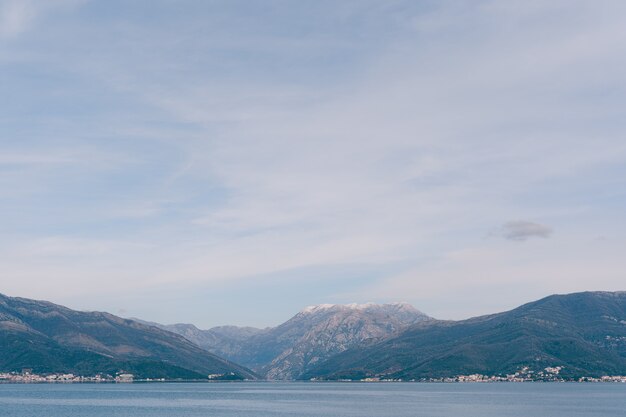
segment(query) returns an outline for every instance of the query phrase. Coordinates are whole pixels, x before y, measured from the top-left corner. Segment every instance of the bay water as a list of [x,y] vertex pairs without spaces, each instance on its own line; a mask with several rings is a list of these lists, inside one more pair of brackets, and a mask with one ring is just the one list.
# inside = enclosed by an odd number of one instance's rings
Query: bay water
[[145,383],[123,384],[0,384],[0,417],[114,417],[118,416],[149,417],[225,417],[324,416],[343,417],[354,416],[443,417],[457,416],[472,417],[577,417],[626,416],[626,384],[590,383],[391,383],[296,383],[243,382],[239,383]]

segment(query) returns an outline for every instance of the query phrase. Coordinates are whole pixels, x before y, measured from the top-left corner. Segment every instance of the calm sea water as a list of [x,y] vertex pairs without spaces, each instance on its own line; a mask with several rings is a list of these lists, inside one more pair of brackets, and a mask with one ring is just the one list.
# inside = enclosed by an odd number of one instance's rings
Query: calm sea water
[[345,417],[349,416],[440,417],[462,416],[467,417],[489,416],[508,417],[577,417],[626,416],[626,384],[501,383],[495,384],[344,383],[155,383],[151,384],[112,384],[22,385],[0,384],[0,417],[113,417],[117,416],[160,417],[225,417],[322,416]]

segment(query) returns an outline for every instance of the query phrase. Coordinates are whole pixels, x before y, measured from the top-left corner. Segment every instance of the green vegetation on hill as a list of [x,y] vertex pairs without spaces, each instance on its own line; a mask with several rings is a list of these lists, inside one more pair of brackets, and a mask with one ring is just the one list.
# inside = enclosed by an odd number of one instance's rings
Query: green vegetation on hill
[[245,368],[222,359],[200,348],[179,335],[160,329],[117,317],[107,313],[75,311],[47,302],[0,296],[0,371],[19,371],[27,367],[38,373],[70,372],[81,375],[112,374],[122,371],[131,373],[139,378],[206,379],[209,374],[234,374],[244,378],[255,378],[254,374]]
[[339,379],[360,379],[368,377],[377,377],[397,379],[427,379],[479,373],[485,375],[503,375],[512,373],[526,366],[535,371],[554,366],[562,366],[561,376],[574,379],[583,376],[626,375],[626,293],[588,292],[565,295],[554,295],[507,312],[460,321],[431,321],[417,324],[398,336],[370,346],[354,348],[337,355],[311,369],[302,378]]
[[[300,341],[303,347],[318,346],[325,339],[344,341],[339,350],[327,349],[317,356],[320,361],[310,361],[300,379],[353,379],[376,378],[411,380],[444,378],[475,374],[498,376],[512,374],[521,369],[536,375],[548,369],[558,369],[559,377],[570,379],[608,375],[626,375],[626,292],[588,292],[565,295],[554,295],[522,306],[511,311],[459,321],[424,320],[386,337],[357,338],[349,347],[345,337],[363,329],[367,322],[359,314],[351,313],[337,321],[334,309],[343,311],[343,307],[326,307],[316,316],[308,309],[278,328],[285,334],[307,335],[299,338],[272,337],[270,330],[260,331],[251,337],[271,344],[290,342],[290,355],[285,363],[299,367],[298,359],[307,358],[307,349],[295,349],[293,340]],[[232,380],[257,378],[255,374],[243,367],[213,355],[181,336],[156,327],[98,312],[78,312],[47,302],[0,296],[0,372],[20,371],[28,367],[36,373],[72,373],[85,376],[100,374],[132,373],[137,378],[197,379]],[[323,338],[333,328],[333,339]],[[380,323],[384,325],[388,316],[381,316]],[[264,351],[250,349],[247,353]]]

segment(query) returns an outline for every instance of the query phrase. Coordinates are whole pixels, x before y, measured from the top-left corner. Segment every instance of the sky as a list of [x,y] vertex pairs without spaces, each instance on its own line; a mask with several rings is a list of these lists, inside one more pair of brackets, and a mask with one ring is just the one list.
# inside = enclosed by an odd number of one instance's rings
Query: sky
[[506,310],[550,294],[592,290],[626,290],[626,1],[405,1],[387,0],[299,1],[247,0],[168,1],[0,0],[0,294],[50,300],[79,310],[98,310],[165,323],[188,322],[203,328],[225,324],[267,326],[279,324],[309,304],[407,301],[434,318],[455,319]]

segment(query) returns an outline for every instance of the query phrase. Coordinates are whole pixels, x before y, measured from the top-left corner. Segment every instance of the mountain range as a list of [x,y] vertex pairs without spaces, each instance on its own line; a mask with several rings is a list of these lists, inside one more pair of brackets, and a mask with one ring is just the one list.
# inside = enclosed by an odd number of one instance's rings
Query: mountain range
[[386,378],[393,379],[425,379],[473,374],[496,375],[512,374],[523,368],[535,373],[558,367],[562,378],[575,379],[586,376],[626,375],[626,292],[587,292],[565,295],[553,295],[506,312],[458,321],[427,321],[416,324],[395,337],[367,346],[359,346],[336,355],[308,370],[301,378],[340,379]]
[[626,292],[586,292],[564,295],[553,295],[505,312],[456,321],[433,319],[405,303],[385,304],[325,304],[307,307],[279,326],[262,329],[247,327],[224,326],[201,330],[190,324],[165,325],[124,318],[101,312],[79,312],[47,302],[0,296],[0,371],[19,371],[24,367],[39,373],[71,372],[81,375],[130,373],[143,378],[206,379],[209,374],[226,375],[231,379],[308,380],[358,380],[367,379],[428,380],[475,374],[494,376],[518,374],[522,369],[531,380],[547,373],[566,379],[612,375],[626,375]]
[[200,330],[190,324],[158,325],[160,328],[180,334],[202,347],[216,354],[253,369],[265,378],[273,380],[285,380],[298,379],[314,365],[350,348],[386,339],[413,324],[431,319],[407,303],[379,304],[368,303],[343,305],[333,304],[325,304],[307,307],[284,323],[272,328],[260,329],[245,327],[241,328],[229,326],[218,327],[207,330]]
[[245,368],[218,357],[177,334],[102,312],[80,312],[47,302],[8,297],[0,294],[0,371],[20,371],[26,367],[37,373],[65,373],[70,372],[81,375],[107,374],[112,375],[121,372],[129,372],[140,378],[195,379],[206,379],[208,374],[227,374],[233,377],[255,379],[257,375]]

